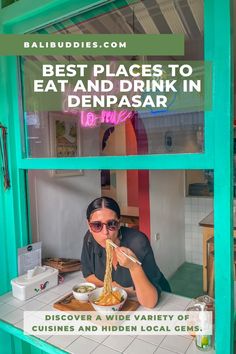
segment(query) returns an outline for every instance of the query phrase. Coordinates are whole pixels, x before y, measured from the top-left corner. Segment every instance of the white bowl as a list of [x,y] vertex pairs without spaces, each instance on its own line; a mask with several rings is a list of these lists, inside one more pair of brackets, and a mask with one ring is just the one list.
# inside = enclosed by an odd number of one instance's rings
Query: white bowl
[[98,288],[91,293],[90,293],[88,297],[91,304],[96,311],[101,311],[99,312],[106,311],[120,311],[123,306],[127,298],[127,293],[124,289],[117,287],[112,288],[114,292],[115,291],[119,291],[122,297],[122,302],[116,305],[107,306],[95,304],[94,301],[96,301],[102,293],[103,289],[103,286],[102,288]]
[[[87,282],[82,282],[84,283],[80,283],[74,286],[73,289],[72,288],[74,298],[80,301],[81,302],[88,302],[88,297],[96,288],[96,287],[93,283]],[[81,293],[75,290],[81,286],[90,286],[94,289],[88,292]]]

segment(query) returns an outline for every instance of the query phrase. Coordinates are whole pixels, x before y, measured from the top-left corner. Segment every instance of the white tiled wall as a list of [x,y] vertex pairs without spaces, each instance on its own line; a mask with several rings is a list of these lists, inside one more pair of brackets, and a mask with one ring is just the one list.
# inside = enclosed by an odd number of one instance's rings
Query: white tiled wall
[[186,262],[194,263],[197,264],[202,265],[202,231],[200,226],[198,225],[200,221],[210,213],[213,209],[213,198],[199,197],[186,197],[185,200],[185,254]]

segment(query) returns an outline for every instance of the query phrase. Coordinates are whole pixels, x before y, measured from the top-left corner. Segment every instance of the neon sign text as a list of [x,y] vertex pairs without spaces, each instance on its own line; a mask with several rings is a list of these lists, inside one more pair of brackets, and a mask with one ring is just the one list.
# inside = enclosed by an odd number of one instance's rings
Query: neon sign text
[[125,110],[119,111],[111,111],[103,110],[97,113],[93,112],[81,111],[80,122],[81,120],[81,126],[84,127],[90,127],[90,128],[98,126],[101,124],[108,124],[115,125],[115,126],[125,122],[127,119],[131,119],[133,117],[133,113],[134,112]]

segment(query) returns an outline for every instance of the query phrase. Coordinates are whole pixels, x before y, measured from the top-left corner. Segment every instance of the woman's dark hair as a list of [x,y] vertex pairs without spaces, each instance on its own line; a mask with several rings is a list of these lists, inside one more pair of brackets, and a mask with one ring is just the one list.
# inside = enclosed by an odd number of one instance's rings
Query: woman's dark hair
[[94,200],[88,205],[86,213],[87,219],[89,220],[92,213],[102,208],[106,208],[111,210],[115,212],[119,220],[120,216],[120,208],[118,204],[114,199],[107,197],[99,197]]

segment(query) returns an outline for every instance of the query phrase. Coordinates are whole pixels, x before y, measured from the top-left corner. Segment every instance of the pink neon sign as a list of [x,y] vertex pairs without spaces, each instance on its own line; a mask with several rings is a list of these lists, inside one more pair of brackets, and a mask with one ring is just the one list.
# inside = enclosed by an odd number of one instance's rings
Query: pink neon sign
[[[67,103],[67,99],[70,94],[74,95],[73,87],[69,83],[66,87],[65,93],[63,95],[62,108],[64,112],[68,112],[75,115],[80,115],[80,121],[82,127],[88,127],[92,128],[100,125],[101,124],[108,124],[116,126],[120,124],[133,117],[133,111],[126,110],[116,111],[104,110],[95,112],[89,111],[81,111],[77,108],[68,107]],[[115,77],[113,82],[112,77],[111,80],[113,83],[114,87],[112,91],[113,94],[119,94],[119,87],[118,82]],[[110,62],[111,67],[115,67],[117,64],[114,60]],[[92,75],[91,80],[95,79]],[[79,93],[76,94],[79,96]]]
[[101,110],[103,111],[97,113],[93,112],[81,111],[80,122],[81,120],[81,126],[86,127],[93,127],[97,126],[101,124],[110,124],[115,125],[115,126],[125,122],[127,119],[131,119],[133,115],[133,113],[134,112],[125,110],[119,111],[113,111]]
[[91,127],[89,128],[95,127],[101,124],[110,124],[115,126],[125,122],[127,119],[131,119],[133,116],[133,112],[128,110],[114,111],[116,110],[104,110],[95,112],[89,111],[82,111],[77,108],[72,108],[67,106],[67,98],[69,94],[70,94],[72,89],[70,85],[68,85],[67,89],[63,96],[62,107],[63,112],[68,113],[70,113],[77,116],[80,115],[80,120],[82,128],[83,127]]

